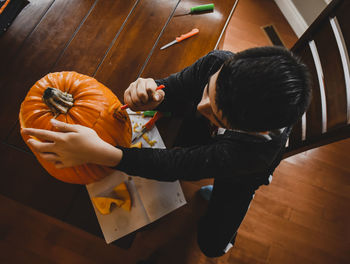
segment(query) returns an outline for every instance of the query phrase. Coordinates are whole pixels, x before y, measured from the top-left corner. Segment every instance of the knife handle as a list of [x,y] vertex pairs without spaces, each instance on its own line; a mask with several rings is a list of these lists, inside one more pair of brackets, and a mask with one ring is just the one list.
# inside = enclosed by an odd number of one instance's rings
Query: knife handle
[[180,36],[181,37],[176,37],[176,41],[179,42],[196,34],[199,33],[199,29],[195,28],[193,30],[187,33]]
[[214,10],[214,5],[212,2],[211,4],[201,5],[190,8],[190,13],[195,13],[199,12],[212,11]]
[[143,127],[147,129],[145,130],[150,130],[154,125],[156,121],[162,117],[162,113],[158,111],[155,114]]
[[156,91],[161,89],[165,88],[165,85],[162,84],[160,85],[156,88]]

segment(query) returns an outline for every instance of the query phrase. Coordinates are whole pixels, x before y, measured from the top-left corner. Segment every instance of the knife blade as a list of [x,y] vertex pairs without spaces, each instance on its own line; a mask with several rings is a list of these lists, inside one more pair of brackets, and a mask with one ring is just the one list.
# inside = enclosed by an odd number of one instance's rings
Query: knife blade
[[132,144],[136,142],[139,138],[143,136],[143,134],[152,129],[155,124],[155,122],[163,116],[163,114],[161,112],[157,111],[154,115],[147,123],[142,126],[142,130],[132,139]]

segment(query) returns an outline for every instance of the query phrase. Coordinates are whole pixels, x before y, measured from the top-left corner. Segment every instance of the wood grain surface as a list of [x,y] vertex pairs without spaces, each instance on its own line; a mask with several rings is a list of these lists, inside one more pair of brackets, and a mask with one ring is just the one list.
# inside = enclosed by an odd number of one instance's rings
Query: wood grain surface
[[6,144],[0,143],[0,149],[1,157],[0,161],[1,175],[0,193],[10,198],[44,213],[57,218],[63,220],[67,213],[78,191],[78,186],[64,183],[55,179],[48,174],[35,159],[34,155],[22,151],[14,148]]
[[178,0],[141,0],[131,15],[117,39],[100,66],[97,70],[95,77],[108,87],[123,101],[124,91],[128,88],[129,84],[137,79],[140,71],[147,60],[164,27],[166,27],[169,18],[177,5]]
[[129,15],[140,0],[129,1],[119,0],[106,0],[104,1],[98,1],[96,5],[79,29],[79,30],[64,51],[53,67],[51,71],[75,71],[86,75],[93,76],[113,42],[114,38],[118,36],[123,29],[123,25],[126,21]]
[[34,0],[21,11],[12,24],[10,29],[1,37],[0,46],[1,53],[0,68],[0,81],[5,77],[13,58],[16,57],[17,52],[19,51],[25,40],[32,32],[40,21],[42,20],[47,11],[51,6],[55,0]]

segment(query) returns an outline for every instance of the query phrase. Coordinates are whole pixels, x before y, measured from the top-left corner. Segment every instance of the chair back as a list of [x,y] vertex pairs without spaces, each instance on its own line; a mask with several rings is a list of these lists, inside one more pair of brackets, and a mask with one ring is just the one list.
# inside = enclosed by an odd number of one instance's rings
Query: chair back
[[346,0],[333,0],[314,22],[301,37],[292,48],[291,51],[301,58],[310,70],[312,82],[312,101],[308,110],[300,120],[295,125],[290,136],[284,158],[316,147],[350,137],[350,64],[349,60],[350,36],[350,1]]

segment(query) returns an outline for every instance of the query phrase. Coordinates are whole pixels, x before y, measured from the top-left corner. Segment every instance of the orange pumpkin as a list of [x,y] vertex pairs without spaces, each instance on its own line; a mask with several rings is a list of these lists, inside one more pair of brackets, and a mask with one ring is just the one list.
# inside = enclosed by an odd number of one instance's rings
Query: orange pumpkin
[[[111,90],[110,90],[93,78],[74,72],[58,72],[48,74],[33,85],[21,105],[19,116],[21,128],[27,127],[45,129],[56,131],[49,121],[53,118],[71,124],[79,124],[94,129],[103,140],[113,145],[118,145],[126,147],[130,146],[132,133],[130,120],[128,115],[125,110],[120,109],[121,103]],[[110,168],[105,167],[93,164],[86,164],[69,168],[60,169],[56,169],[53,163],[45,161],[29,146],[43,167],[54,177],[65,182],[80,184],[87,184],[99,180],[107,175],[111,172]],[[22,137],[25,143],[30,137],[21,133]]]

